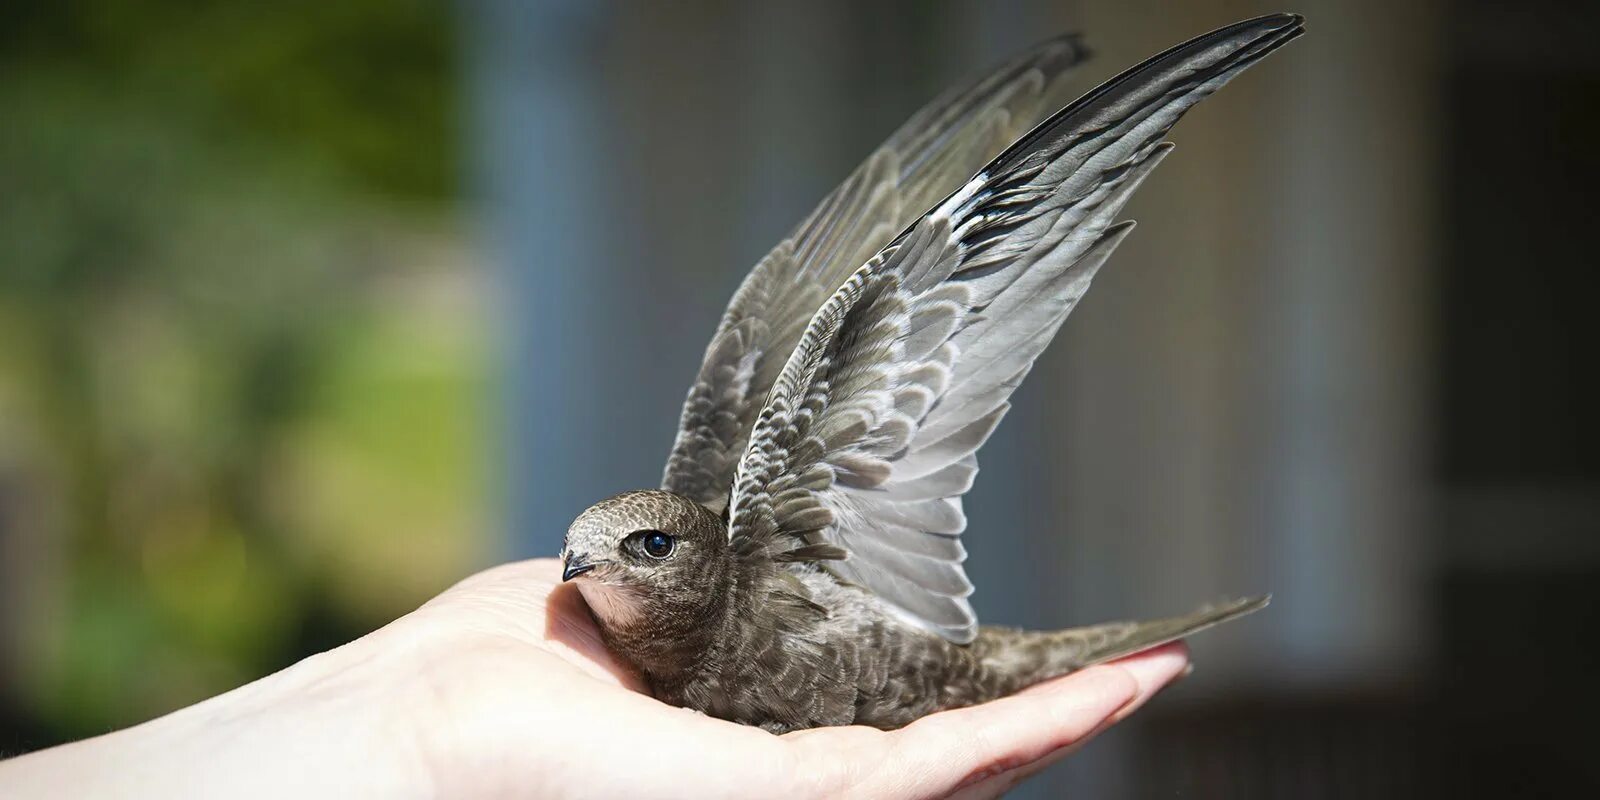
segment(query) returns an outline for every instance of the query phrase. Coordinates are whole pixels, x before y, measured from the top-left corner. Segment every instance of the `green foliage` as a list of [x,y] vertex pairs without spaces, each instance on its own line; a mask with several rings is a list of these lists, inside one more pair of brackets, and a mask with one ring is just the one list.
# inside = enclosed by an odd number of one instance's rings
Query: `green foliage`
[[37,587],[28,608],[49,610],[24,622],[12,703],[32,709],[58,737],[95,733],[219,691],[404,611],[478,561],[483,550],[477,420],[485,381],[483,332],[475,326],[478,281],[450,221],[455,82],[447,6],[425,2],[204,3],[91,1],[76,3],[29,2],[7,11],[17,24],[0,27],[0,289],[0,491],[29,507],[0,516],[23,523],[0,531],[26,559],[0,566],[0,580]]
[[9,70],[31,76],[62,76],[161,112],[183,114],[185,125],[210,138],[249,138],[278,155],[337,172],[362,187],[430,199],[447,199],[453,191],[457,98],[451,4],[437,0],[288,0],[266,4],[244,0],[13,0],[5,13],[14,23],[0,26],[0,52]]

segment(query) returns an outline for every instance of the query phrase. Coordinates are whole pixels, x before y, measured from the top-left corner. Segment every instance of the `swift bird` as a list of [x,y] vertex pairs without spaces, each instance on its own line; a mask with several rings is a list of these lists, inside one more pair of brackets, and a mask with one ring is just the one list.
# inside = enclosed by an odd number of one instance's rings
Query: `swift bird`
[[633,491],[599,502],[573,521],[563,546],[564,581],[576,581],[610,649],[640,670],[660,700],[777,732],[845,723],[894,728],[930,712],[989,700],[1085,666],[1142,651],[1264,607],[1266,596],[1233,601],[1180,617],[1041,632],[978,625],[967,597],[962,499],[977,471],[975,454],[1009,408],[1008,399],[1133,223],[1114,220],[1135,189],[1173,147],[1162,138],[1189,107],[1304,31],[1300,16],[1279,14],[1236,23],[1156,55],[1058,110],[1064,75],[1085,53],[1073,36],[1044,42],[973,85],[945,94],[915,115],[754,268],[733,297],[690,390],[660,490]]

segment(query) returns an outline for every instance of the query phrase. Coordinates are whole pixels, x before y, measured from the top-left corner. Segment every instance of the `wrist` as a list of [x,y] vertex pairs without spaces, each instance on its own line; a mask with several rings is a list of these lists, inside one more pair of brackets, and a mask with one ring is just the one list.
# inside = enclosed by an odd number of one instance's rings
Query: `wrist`
[[52,797],[319,796],[429,796],[433,788],[419,730],[405,699],[411,679],[393,653],[375,652],[358,640],[226,693],[137,726],[0,763],[0,793],[8,797]]

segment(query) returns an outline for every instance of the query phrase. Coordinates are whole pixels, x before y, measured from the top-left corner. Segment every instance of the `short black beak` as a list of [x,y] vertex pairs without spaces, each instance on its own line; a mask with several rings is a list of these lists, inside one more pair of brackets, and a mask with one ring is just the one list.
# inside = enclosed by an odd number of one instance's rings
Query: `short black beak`
[[581,556],[571,556],[565,561],[562,576],[563,582],[569,581],[578,576],[593,570],[598,565]]

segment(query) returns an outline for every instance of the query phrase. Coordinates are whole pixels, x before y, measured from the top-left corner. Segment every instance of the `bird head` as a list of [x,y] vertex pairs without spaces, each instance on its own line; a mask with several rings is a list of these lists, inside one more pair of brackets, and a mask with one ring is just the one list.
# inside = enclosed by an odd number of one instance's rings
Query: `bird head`
[[731,559],[726,526],[720,517],[698,503],[671,492],[648,490],[623,493],[589,507],[569,527],[562,551],[563,581],[575,581],[591,610],[605,627],[616,629],[648,624],[650,612],[665,609],[694,610],[695,606],[722,594],[719,590]]

